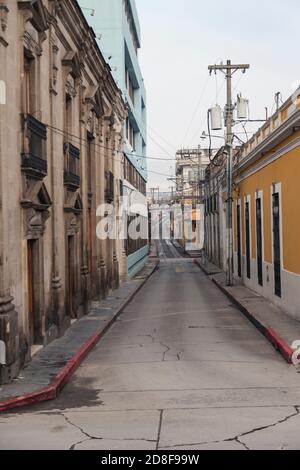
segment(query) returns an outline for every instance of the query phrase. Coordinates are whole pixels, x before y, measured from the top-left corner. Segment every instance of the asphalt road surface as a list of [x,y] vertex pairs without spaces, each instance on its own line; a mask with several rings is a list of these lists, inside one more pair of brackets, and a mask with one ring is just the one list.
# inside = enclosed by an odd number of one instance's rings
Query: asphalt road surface
[[185,257],[168,241],[162,241],[158,245],[161,261],[159,268],[81,366],[57,400],[14,413],[0,415],[0,449],[66,449],[127,450],[170,449],[179,450],[234,449],[238,450],[257,449],[300,449],[300,376],[295,368],[285,363],[283,359],[190,259]]

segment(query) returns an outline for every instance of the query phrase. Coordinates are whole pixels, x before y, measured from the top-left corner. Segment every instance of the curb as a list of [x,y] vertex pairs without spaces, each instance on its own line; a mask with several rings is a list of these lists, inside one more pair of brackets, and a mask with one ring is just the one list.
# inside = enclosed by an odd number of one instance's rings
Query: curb
[[292,355],[293,357],[294,352],[288,344],[271,328],[266,328],[265,333],[266,338],[272,343],[276,350],[278,350],[288,363],[293,364]]
[[265,325],[261,322],[242,305],[233,295],[228,292],[226,288],[220,284],[219,284],[217,280],[213,278],[212,280],[217,287],[233,302],[250,322],[258,329],[273,346],[283,357],[289,364],[292,364],[292,357],[294,352],[291,348],[288,343],[285,342],[281,336],[270,327]]
[[198,260],[194,260],[194,262],[204,273],[205,274],[208,276],[210,276],[211,275]]
[[[288,343],[274,330],[270,327],[265,325],[260,321],[252,314],[223,286],[214,278],[211,278],[212,282],[221,290],[223,294],[227,296],[232,303],[236,305],[243,315],[259,330],[272,345],[282,356],[289,364],[293,364],[292,357],[294,352]],[[195,263],[207,276],[211,276],[199,262],[195,261]]]
[[199,259],[194,259],[194,263],[208,276],[216,275],[216,272],[210,272],[207,270],[206,269],[198,260]]
[[157,261],[150,273],[122,304],[109,322],[103,329],[98,331],[87,340],[74,356],[70,359],[59,373],[55,377],[48,386],[41,389],[40,390],[0,402],[0,413],[6,411],[56,399],[59,394],[77,369],[86,357],[96,345],[115,322],[126,307],[144,286],[156,270],[159,264],[159,261]]
[[155,243],[151,242],[149,252],[149,256],[148,254],[149,259],[158,259],[158,251],[157,247]]

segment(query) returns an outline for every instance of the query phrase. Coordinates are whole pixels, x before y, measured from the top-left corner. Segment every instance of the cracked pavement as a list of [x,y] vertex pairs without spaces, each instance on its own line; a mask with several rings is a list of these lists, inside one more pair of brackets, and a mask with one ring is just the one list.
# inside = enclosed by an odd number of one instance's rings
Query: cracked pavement
[[287,364],[258,331],[254,328],[190,259],[181,257],[169,244],[162,242],[159,248],[163,263],[80,367],[57,400],[0,416],[0,449],[141,450],[169,449],[182,450],[205,450],[300,449],[300,377],[296,368]]

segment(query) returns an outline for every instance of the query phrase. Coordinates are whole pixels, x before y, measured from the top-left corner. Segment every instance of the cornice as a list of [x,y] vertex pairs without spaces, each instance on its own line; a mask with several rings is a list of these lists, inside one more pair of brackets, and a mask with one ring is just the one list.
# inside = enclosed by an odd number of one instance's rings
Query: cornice
[[300,136],[293,141],[283,147],[276,152],[271,154],[264,158],[261,162],[257,162],[256,166],[248,171],[247,172],[245,167],[243,170],[238,168],[235,172],[236,178],[236,182],[238,183],[253,175],[280,158],[292,151],[300,147]]
[[237,167],[237,171],[242,171],[254,163],[259,159],[264,156],[264,153],[268,153],[274,146],[278,145],[278,140],[279,142],[281,138],[281,142],[288,137],[288,133],[293,134],[295,128],[298,128],[300,125],[300,109],[294,113],[281,125],[275,130],[259,144],[239,163]]

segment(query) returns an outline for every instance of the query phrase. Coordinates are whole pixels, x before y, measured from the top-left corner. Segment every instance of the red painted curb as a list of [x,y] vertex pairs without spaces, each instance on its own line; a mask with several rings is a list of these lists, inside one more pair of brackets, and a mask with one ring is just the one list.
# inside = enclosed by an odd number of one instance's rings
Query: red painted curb
[[292,362],[292,357],[294,353],[294,352],[290,346],[272,329],[272,328],[269,327],[265,328],[265,334],[266,336],[269,340],[282,355],[286,360],[287,362],[291,364]]
[[142,288],[155,271],[159,263],[158,261],[147,277],[126,300],[125,300],[109,323],[100,331],[91,336],[86,342],[70,360],[66,364],[63,368],[56,376],[48,386],[37,391],[0,402],[0,413],[34,404],[55,399],[70,379],[74,373],[86,357],[116,320],[128,304],[132,301],[135,296]]

